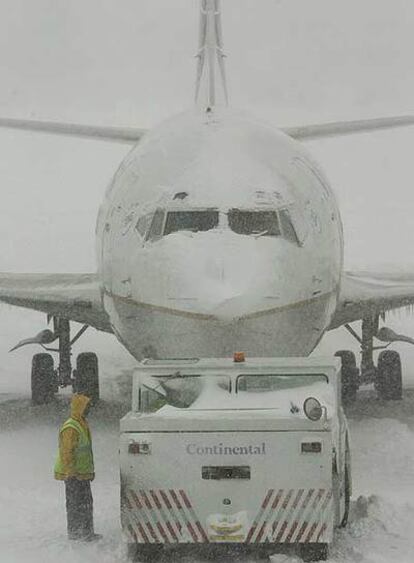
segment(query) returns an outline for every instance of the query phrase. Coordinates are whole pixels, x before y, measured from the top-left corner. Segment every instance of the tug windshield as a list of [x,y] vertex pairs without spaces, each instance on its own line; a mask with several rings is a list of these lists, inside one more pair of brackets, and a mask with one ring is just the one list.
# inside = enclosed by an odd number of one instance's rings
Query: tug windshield
[[138,410],[142,412],[153,412],[158,411],[163,414],[174,412],[178,409],[184,411],[238,410],[239,411],[255,409],[265,411],[274,411],[275,409],[288,416],[303,415],[303,403],[310,397],[315,397],[324,405],[329,406],[335,403],[334,389],[327,375],[321,374],[307,374],[299,373],[285,374],[253,373],[247,374],[243,373],[229,377],[228,373],[218,371],[214,373],[204,374],[190,373],[165,376],[152,375],[151,380],[146,379],[142,381],[139,397],[140,406]]
[[208,377],[195,373],[194,374],[162,376],[152,376],[152,384],[148,386],[148,381],[142,385],[140,393],[140,405],[139,409],[143,412],[148,412],[155,411],[166,405],[182,409],[190,409],[204,393],[210,396],[215,396],[216,393],[220,394],[229,394],[232,388],[231,379],[228,375],[214,374],[216,375]]

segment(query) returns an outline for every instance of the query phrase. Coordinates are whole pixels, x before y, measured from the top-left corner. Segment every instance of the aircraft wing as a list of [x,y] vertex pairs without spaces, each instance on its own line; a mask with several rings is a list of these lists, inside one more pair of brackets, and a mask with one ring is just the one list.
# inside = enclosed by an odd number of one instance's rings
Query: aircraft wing
[[[0,118],[0,127],[5,128],[39,132],[98,140],[135,144],[142,138],[147,130],[143,129],[130,127],[110,127],[57,122],[8,118]],[[350,121],[323,123],[283,128],[282,131],[289,136],[298,140],[312,140],[392,128],[414,125],[414,115],[400,116]]]
[[22,274],[0,273],[0,301],[8,304],[39,311],[89,325],[99,330],[112,333],[112,329],[101,301],[99,281],[96,274]]
[[147,131],[143,129],[122,127],[108,127],[44,121],[7,118],[0,118],[0,127],[4,128],[26,130],[66,136],[72,136],[90,139],[125,143],[135,145]]
[[371,314],[381,314],[391,310],[414,305],[414,274],[398,274],[362,272],[345,272],[343,275],[338,306],[331,323],[329,329],[334,329],[344,324],[359,320]]
[[371,119],[352,121],[324,123],[325,124],[315,124],[296,127],[292,127],[281,129],[284,133],[297,140],[313,140],[359,133],[370,132],[383,129],[387,129],[414,125],[414,116],[410,115],[399,116]]

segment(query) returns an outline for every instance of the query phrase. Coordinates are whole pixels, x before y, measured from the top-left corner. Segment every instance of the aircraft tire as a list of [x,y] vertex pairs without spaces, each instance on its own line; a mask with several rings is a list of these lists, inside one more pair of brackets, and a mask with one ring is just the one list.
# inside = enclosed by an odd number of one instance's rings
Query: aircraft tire
[[99,372],[98,359],[96,354],[91,352],[85,352],[77,355],[76,365],[76,369],[74,372],[74,380],[73,391],[76,393],[83,393],[89,397],[90,397],[92,405],[96,405],[99,401],[100,397],[99,378]]
[[37,405],[42,405],[50,402],[53,398],[56,389],[54,367],[54,361],[51,354],[44,353],[40,353],[33,356],[32,360],[31,381],[31,392],[32,404]]
[[300,544],[299,549],[299,556],[304,562],[325,561],[328,559],[329,551],[329,545],[326,543],[310,543],[306,544]]
[[342,401],[345,405],[355,402],[357,396],[357,392],[359,388],[359,371],[357,367],[355,354],[351,351],[347,350],[340,350],[335,353],[336,356],[341,358],[341,369],[342,391]]
[[376,382],[375,386],[379,397],[382,400],[402,400],[402,370],[400,354],[398,352],[390,350],[385,350],[380,353],[378,360]]

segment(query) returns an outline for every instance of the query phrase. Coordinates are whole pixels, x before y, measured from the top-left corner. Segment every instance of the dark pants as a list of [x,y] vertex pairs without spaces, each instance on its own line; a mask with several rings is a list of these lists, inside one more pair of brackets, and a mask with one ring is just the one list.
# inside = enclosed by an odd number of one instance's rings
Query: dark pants
[[66,501],[68,539],[85,539],[94,534],[93,517],[93,502],[90,481],[86,480],[68,479],[65,483]]

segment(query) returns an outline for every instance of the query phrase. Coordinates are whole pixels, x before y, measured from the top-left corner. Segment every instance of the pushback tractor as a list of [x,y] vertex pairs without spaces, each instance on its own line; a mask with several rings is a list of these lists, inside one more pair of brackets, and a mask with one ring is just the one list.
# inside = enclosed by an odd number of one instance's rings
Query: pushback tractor
[[326,560],[335,529],[347,523],[351,491],[350,449],[348,427],[341,403],[341,367],[339,358],[244,359],[239,353],[234,359],[201,359],[150,361],[142,363],[134,375],[132,409],[121,421],[120,452],[121,476],[121,520],[123,532],[130,553],[148,559],[161,550],[194,545],[224,549],[230,545],[249,548],[268,548],[274,552],[291,545],[305,561]]

